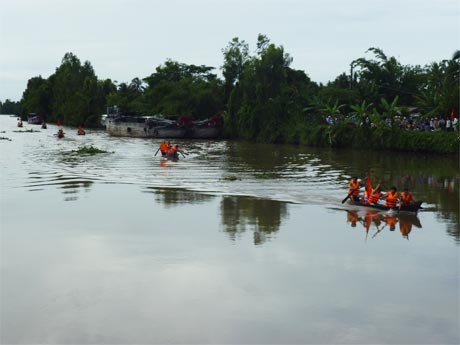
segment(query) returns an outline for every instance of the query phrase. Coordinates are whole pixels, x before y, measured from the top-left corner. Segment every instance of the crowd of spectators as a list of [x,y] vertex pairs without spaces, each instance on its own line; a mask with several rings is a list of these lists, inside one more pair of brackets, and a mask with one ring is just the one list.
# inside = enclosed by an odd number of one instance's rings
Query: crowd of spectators
[[[459,120],[456,116],[452,121],[450,117],[444,117],[424,118],[419,115],[407,116],[400,116],[398,115],[392,118],[387,117],[383,119],[383,125],[390,127],[397,127],[402,129],[422,131],[430,132],[431,131],[459,131]],[[379,123],[373,123],[369,117],[366,117],[362,120],[356,116],[350,116],[347,120],[359,126],[376,127]],[[325,118],[327,125],[333,125],[344,120],[340,117],[333,117],[329,115]]]

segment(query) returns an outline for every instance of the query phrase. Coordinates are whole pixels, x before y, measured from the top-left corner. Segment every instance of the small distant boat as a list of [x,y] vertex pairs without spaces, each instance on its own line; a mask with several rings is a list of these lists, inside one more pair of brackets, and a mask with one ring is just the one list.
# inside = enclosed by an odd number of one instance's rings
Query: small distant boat
[[58,133],[56,134],[58,138],[63,138],[64,137],[64,133],[62,129],[58,130]]
[[400,211],[404,212],[417,213],[419,209],[420,209],[423,202],[419,201],[420,202],[415,202],[411,204],[392,207],[390,207],[380,204],[366,204],[360,201],[355,201],[350,199],[349,204],[357,206],[387,211],[391,210],[399,212]]
[[39,115],[35,113],[29,113],[28,115],[27,122],[30,124],[42,124],[43,120],[40,115]]

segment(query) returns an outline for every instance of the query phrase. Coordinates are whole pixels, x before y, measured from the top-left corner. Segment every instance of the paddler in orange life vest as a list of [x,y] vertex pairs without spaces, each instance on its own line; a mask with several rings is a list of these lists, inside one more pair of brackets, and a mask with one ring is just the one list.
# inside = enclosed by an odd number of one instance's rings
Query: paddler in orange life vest
[[385,197],[386,202],[385,205],[385,206],[390,207],[396,207],[396,205],[398,201],[398,193],[396,187],[392,187],[387,193]]
[[85,135],[85,132],[82,125],[80,124],[78,125],[77,134],[80,135]]
[[164,140],[163,140],[160,145],[160,148],[159,148],[163,157],[164,156],[167,154],[168,150],[168,146]]
[[368,197],[367,203],[370,204],[378,204],[379,199],[382,197],[380,183],[376,186],[377,187],[373,189]]
[[348,194],[351,195],[352,200],[355,201],[359,201],[359,181],[357,177],[353,177],[349,182],[349,189]]
[[403,192],[401,192],[401,201],[402,205],[408,205],[414,203],[414,199],[412,193],[407,189],[409,188],[405,188]]

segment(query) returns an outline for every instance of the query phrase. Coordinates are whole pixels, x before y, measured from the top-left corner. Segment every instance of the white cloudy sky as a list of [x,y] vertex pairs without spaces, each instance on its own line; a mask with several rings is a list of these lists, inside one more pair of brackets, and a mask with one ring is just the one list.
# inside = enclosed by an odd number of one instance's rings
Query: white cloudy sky
[[40,75],[46,78],[56,70],[66,52],[73,52],[82,61],[90,61],[100,79],[110,78],[119,82],[128,82],[136,77],[143,78],[149,75],[168,58],[184,63],[221,67],[223,60],[222,50],[234,36],[249,43],[250,49],[254,51],[257,34],[264,33],[275,45],[282,45],[294,59],[292,67],[303,70],[316,82],[326,82],[347,71],[352,60],[364,56],[368,47],[380,47],[388,56],[395,56],[403,64],[424,65],[452,57],[454,51],[460,49],[460,0],[188,0],[0,0],[0,100],[20,100],[29,78]]

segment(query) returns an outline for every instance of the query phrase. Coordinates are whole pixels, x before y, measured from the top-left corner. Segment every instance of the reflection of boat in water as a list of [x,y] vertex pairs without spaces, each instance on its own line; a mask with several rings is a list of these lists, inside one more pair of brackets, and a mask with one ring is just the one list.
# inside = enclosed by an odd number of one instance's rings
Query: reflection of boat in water
[[390,207],[380,204],[364,204],[364,203],[360,201],[356,201],[349,199],[349,204],[357,206],[365,207],[367,208],[379,210],[390,211],[388,210],[407,212],[413,213],[417,213],[418,211],[421,207],[422,202],[415,202],[411,204],[407,205],[403,205],[394,207]]
[[351,227],[355,227],[360,223],[364,228],[367,235],[371,228],[375,228],[377,230],[372,238],[376,237],[381,232],[387,228],[391,233],[396,230],[398,226],[401,234],[404,238],[408,238],[413,226],[419,228],[423,228],[419,219],[415,214],[404,213],[398,214],[381,213],[376,210],[368,210],[361,213],[357,210],[347,210],[347,221]]

